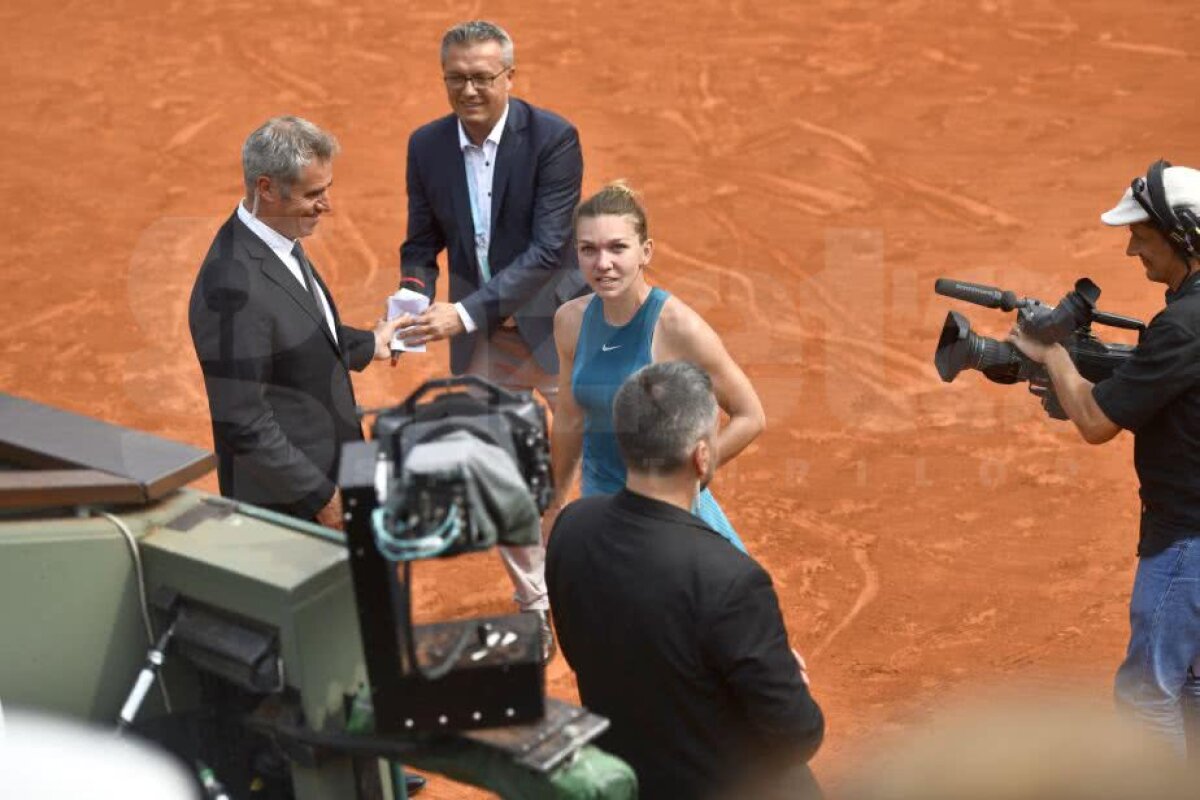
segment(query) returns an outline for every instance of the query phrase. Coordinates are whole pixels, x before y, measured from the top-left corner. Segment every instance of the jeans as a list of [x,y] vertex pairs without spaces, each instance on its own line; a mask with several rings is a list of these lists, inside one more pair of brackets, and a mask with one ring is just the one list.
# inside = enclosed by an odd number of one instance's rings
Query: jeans
[[1192,759],[1200,759],[1200,740],[1185,741],[1185,713],[1190,733],[1198,732],[1200,712],[1200,598],[1200,536],[1179,540],[1158,554],[1140,558],[1130,603],[1130,639],[1126,656],[1116,675],[1115,696],[1118,706],[1129,712],[1151,731],[1161,736],[1181,755],[1190,752]]

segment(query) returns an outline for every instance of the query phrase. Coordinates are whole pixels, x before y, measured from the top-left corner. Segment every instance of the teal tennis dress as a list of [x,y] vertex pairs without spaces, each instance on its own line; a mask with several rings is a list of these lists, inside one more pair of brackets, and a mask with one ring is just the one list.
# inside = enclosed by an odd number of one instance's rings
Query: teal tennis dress
[[[659,288],[653,288],[646,300],[627,324],[616,328],[605,321],[601,298],[593,297],[585,310],[576,348],[572,373],[572,389],[575,400],[584,412],[582,467],[582,496],[617,493],[625,486],[626,470],[612,426],[612,411],[615,394],[627,377],[651,362],[651,346],[656,323],[669,293]],[[744,553],[745,547],[712,494],[706,489],[697,496],[692,512]]]

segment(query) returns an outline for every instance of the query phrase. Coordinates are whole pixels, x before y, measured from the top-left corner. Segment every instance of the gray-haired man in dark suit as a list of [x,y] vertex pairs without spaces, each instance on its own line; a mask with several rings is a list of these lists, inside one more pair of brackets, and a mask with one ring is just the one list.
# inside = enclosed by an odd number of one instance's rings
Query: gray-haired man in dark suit
[[398,323],[379,321],[371,331],[343,325],[331,293],[300,244],[332,208],[329,193],[338,145],[332,136],[304,119],[277,116],[249,135],[242,152],[246,196],[217,234],[196,279],[189,306],[189,325],[204,377],[211,415],[221,494],[335,528],[342,528],[341,500],[335,485],[342,443],[362,438],[349,370],[362,370],[374,359],[390,358],[389,340]]

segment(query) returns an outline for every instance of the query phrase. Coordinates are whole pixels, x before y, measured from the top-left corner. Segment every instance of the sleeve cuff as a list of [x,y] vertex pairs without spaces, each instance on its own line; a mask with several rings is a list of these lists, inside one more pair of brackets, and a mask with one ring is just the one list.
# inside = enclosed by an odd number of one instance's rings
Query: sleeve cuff
[[1109,378],[1096,383],[1092,388],[1091,392],[1093,400],[1102,413],[1113,423],[1125,430],[1133,431],[1137,426],[1136,421],[1131,419],[1117,400],[1117,396],[1113,388],[1113,379]]
[[472,319],[461,302],[454,303],[454,307],[468,334],[473,333],[477,330],[477,326]]

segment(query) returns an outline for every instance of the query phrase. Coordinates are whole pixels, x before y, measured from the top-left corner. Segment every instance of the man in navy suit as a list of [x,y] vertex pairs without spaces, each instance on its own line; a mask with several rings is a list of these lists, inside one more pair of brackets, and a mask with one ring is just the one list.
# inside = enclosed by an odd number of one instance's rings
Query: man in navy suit
[[447,31],[441,44],[443,76],[453,113],[420,127],[410,136],[407,169],[408,221],[406,238],[401,248],[401,285],[433,298],[439,271],[436,255],[448,251],[450,304],[433,303],[406,338],[411,343],[451,338],[451,368],[454,373],[473,372],[513,388],[536,389],[553,405],[558,367],[553,338],[553,314],[560,304],[584,291],[572,245],[572,216],[581,196],[582,158],[577,131],[567,120],[509,95],[514,71],[512,39],[499,27],[487,22],[471,20]]
[[[414,344],[450,338],[452,372],[477,374],[507,388],[538,391],[553,409],[557,386],[558,361],[553,338],[553,317],[558,305],[584,291],[572,245],[572,218],[581,193],[582,157],[576,128],[559,116],[509,96],[515,69],[512,40],[503,29],[487,21],[469,21],[452,27],[443,38],[441,52],[443,75],[453,113],[420,127],[410,136],[407,167],[408,219],[406,239],[400,249],[401,287],[421,292],[433,300],[439,271],[436,256],[446,249],[449,268],[449,303],[435,302],[417,319],[404,338]],[[543,547],[502,550],[521,608],[545,615],[547,604],[543,573]]]

